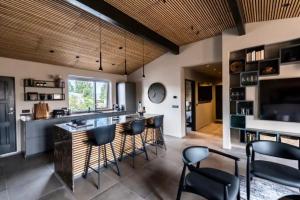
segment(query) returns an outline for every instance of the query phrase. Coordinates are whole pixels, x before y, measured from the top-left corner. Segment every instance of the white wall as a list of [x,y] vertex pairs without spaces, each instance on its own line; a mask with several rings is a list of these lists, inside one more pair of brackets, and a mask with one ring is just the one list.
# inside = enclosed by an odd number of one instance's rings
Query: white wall
[[[231,148],[230,135],[229,101],[229,52],[253,46],[275,43],[289,40],[299,38],[300,36],[300,18],[289,18],[291,19],[278,20],[263,22],[256,23],[246,24],[246,35],[242,36],[236,36],[235,31],[233,30],[224,31],[222,35],[222,51],[223,73],[223,148]],[[278,129],[279,126],[281,131],[295,132],[299,132],[300,128],[300,124],[294,123],[278,122],[264,121],[251,118],[247,118],[246,124],[252,128],[260,128],[272,130],[273,129]],[[282,77],[290,77],[295,76],[300,77],[300,67],[291,66],[290,69],[285,70],[281,71]],[[247,98],[254,99],[256,92],[252,90],[247,88]]]
[[68,107],[67,82],[68,76],[72,75],[79,76],[88,77],[96,79],[107,80],[111,82],[111,99],[113,104],[115,102],[116,86],[116,82],[122,81],[126,81],[127,77],[120,75],[116,75],[98,72],[65,67],[61,66],[40,63],[20,60],[6,58],[0,57],[0,76],[8,76],[16,78],[15,79],[16,109],[17,131],[17,151],[21,151],[20,136],[20,114],[23,109],[28,109],[32,110],[34,102],[24,102],[23,79],[28,78],[38,79],[43,80],[49,80],[49,75],[61,75],[66,82],[66,90],[65,88],[66,100],[64,101],[51,101],[47,102],[51,110],[56,109],[54,108]]
[[[137,99],[142,101],[148,113],[165,114],[165,134],[177,137],[181,137],[185,136],[185,125],[184,86],[184,72],[183,67],[190,66],[194,66],[203,64],[220,62],[222,58],[221,53],[221,36],[218,36],[187,45],[180,48],[180,55],[175,55],[168,52],[145,66],[145,72],[146,78],[142,79],[142,71],[140,69],[128,76],[128,81],[133,81],[137,83]],[[147,96],[147,92],[150,85],[155,82],[160,82],[164,84],[167,90],[167,95],[165,100],[160,104],[154,104],[150,102]],[[178,105],[180,108],[172,108],[172,105]],[[172,98],[177,95],[176,99]]]

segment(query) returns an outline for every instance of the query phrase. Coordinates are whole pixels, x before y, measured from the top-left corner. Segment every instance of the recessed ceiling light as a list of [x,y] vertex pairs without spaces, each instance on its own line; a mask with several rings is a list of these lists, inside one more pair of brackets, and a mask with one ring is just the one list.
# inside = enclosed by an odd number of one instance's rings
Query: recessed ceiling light
[[292,4],[288,3],[283,3],[282,6],[283,7],[285,8],[290,6]]
[[48,52],[53,53],[54,53],[54,50],[51,50]]

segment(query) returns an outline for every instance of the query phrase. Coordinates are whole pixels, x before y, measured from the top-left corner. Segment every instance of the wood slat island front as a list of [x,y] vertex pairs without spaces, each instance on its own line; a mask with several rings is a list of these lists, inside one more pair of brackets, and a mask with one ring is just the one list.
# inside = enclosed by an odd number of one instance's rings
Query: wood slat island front
[[[137,119],[142,119],[137,115],[122,115],[117,118],[115,117],[109,117],[86,120],[89,126],[82,128],[74,128],[68,125],[68,123],[60,124],[56,125],[54,133],[54,156],[55,172],[65,183],[73,192],[74,190],[74,179],[81,176],[84,171],[85,160],[87,153],[87,145],[85,142],[87,139],[87,131],[98,127],[112,124],[116,124],[116,132],[115,139],[113,142],[117,158],[120,158],[123,134],[124,129],[128,127],[131,122]],[[90,163],[95,167],[97,166],[97,149],[93,147],[91,159]],[[131,140],[127,139],[125,146],[125,152],[129,153],[132,151]],[[143,119],[151,121],[154,117],[159,115],[146,114],[141,118]],[[109,145],[106,145],[108,159],[113,160],[111,149]],[[142,144],[140,136],[136,136],[136,144],[137,148],[142,148]],[[153,140],[152,133],[153,130],[149,129],[148,134],[147,140]],[[103,165],[103,158],[101,155],[101,165]],[[104,151],[103,146],[100,152]]]

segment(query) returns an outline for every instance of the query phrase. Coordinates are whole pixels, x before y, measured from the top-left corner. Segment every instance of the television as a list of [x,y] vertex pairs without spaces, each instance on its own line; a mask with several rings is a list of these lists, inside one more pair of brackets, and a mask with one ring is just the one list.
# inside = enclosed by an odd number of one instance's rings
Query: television
[[300,122],[300,78],[288,78],[284,79],[262,80],[259,83],[259,101],[260,119],[266,120],[270,120],[290,122]]
[[209,102],[212,100],[212,86],[201,86],[201,84],[198,88],[198,100],[200,103]]

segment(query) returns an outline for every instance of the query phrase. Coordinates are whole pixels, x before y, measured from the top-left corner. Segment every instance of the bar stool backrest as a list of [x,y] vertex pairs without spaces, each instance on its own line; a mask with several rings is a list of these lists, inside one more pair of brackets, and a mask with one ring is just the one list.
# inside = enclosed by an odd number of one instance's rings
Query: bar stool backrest
[[161,115],[154,118],[154,126],[155,128],[159,128],[162,127],[163,121],[163,117],[165,116]]
[[131,127],[132,133],[133,135],[137,135],[143,133],[145,129],[145,123],[144,119],[140,119],[142,120],[136,120],[131,123]]
[[104,126],[88,131],[87,133],[88,135],[88,139],[98,146],[110,143],[115,139],[115,133],[116,125],[114,124],[110,125]]

